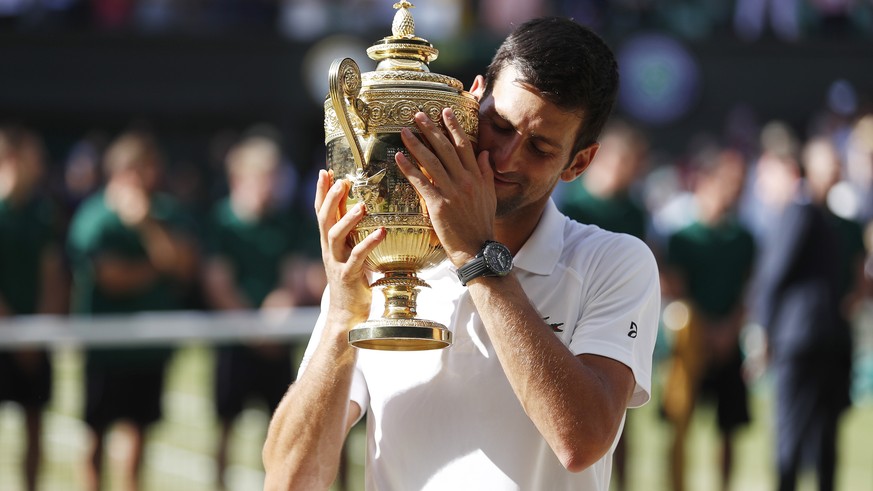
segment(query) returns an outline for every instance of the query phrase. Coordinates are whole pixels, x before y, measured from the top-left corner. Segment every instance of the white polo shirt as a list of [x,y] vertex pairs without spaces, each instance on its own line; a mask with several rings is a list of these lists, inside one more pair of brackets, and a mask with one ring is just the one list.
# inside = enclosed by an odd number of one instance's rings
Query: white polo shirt
[[[453,266],[447,261],[419,275],[433,288],[421,290],[417,301],[418,317],[443,323],[453,332],[453,346],[442,350],[417,352],[360,351],[350,398],[367,412],[366,489],[370,491],[452,490],[607,491],[611,472],[612,448],[603,458],[579,474],[566,471],[523,410],[504,373],[467,289],[460,284]],[[514,258],[514,272],[534,305],[547,322],[560,325],[556,334],[573,354],[596,354],[614,359],[630,367],[637,381],[629,407],[638,407],[650,399],[652,356],[658,325],[660,298],[657,266],[648,246],[632,236],[614,233],[567,219],[550,200],[536,231]],[[324,320],[320,318],[301,365],[301,374],[318,342]],[[381,293],[375,293],[371,318],[381,317],[383,306]]]

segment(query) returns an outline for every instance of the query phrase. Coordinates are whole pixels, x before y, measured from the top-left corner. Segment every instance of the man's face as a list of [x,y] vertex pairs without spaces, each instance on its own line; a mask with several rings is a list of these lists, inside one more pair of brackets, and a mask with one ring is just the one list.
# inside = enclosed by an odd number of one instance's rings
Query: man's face
[[268,212],[273,200],[273,192],[278,173],[271,170],[267,171],[257,169],[238,172],[231,175],[231,197],[235,205],[249,217],[262,217]]
[[145,194],[150,194],[156,191],[159,185],[161,169],[161,165],[153,160],[144,157],[136,160],[127,167],[119,170],[112,176],[111,180],[142,190]]
[[524,213],[539,213],[546,202],[559,179],[571,180],[578,175],[593,155],[593,150],[580,170],[577,160],[571,153],[574,141],[582,121],[580,115],[564,111],[541,96],[536,89],[516,81],[519,73],[511,66],[503,69],[496,81],[492,81],[492,89],[487,98],[480,100],[480,115],[478,145],[479,151],[488,150],[494,177],[497,200],[497,218],[506,219]]

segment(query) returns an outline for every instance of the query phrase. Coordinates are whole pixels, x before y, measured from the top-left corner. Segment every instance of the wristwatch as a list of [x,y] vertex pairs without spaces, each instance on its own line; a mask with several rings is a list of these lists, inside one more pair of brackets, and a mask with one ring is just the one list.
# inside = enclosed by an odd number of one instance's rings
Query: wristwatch
[[512,254],[506,246],[498,242],[491,240],[485,242],[479,253],[471,260],[459,268],[457,272],[459,279],[464,287],[469,281],[482,276],[505,276],[512,270]]

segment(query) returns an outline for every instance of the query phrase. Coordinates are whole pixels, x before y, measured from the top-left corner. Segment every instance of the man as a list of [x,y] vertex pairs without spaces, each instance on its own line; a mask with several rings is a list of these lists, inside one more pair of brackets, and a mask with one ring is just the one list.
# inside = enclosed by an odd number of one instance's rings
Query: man
[[[39,192],[44,173],[44,155],[41,139],[30,130],[15,126],[2,126],[0,130],[0,320],[19,315],[46,314],[61,314],[65,309],[66,283],[63,271],[56,216],[48,198]],[[43,349],[21,349],[12,351],[0,351],[0,402],[11,401],[20,404],[23,409],[27,444],[23,463],[25,490],[36,491],[41,458],[42,414],[51,397],[52,369],[48,352]]]
[[849,405],[852,345],[851,331],[844,307],[851,290],[850,264],[860,268],[858,250],[843,238],[831,214],[824,206],[824,194],[817,162],[809,162],[810,181],[804,182],[795,152],[766,150],[758,162],[758,191],[763,201],[774,208],[777,215],[765,246],[756,277],[757,319],[766,328],[771,371],[774,375],[776,422],[776,450],[779,491],[794,491],[803,461],[814,461],[820,491],[833,490],[837,456],[836,444],[839,416]]
[[671,454],[671,474],[674,491],[685,490],[685,442],[693,413],[695,400],[700,396],[714,399],[717,407],[717,421],[721,436],[721,490],[728,490],[732,468],[733,436],[735,429],[749,421],[747,391],[743,377],[743,360],[739,344],[740,332],[746,319],[745,296],[756,253],[753,236],[736,218],[735,211],[745,183],[745,163],[738,151],[712,148],[700,152],[694,186],[694,201],[696,205],[696,221],[669,236],[664,272],[665,295],[686,301],[691,308],[693,320],[676,337],[664,400],[665,413],[674,430]]
[[[478,157],[450,109],[442,112],[448,137],[422,112],[414,117],[425,144],[406,128],[402,133],[404,143],[421,168],[401,153],[395,161],[422,196],[449,259],[423,275],[433,288],[419,296],[419,314],[450,326],[455,344],[443,351],[401,352],[354,351],[347,343],[348,330],[380,308],[367,285],[363,259],[385,236],[379,229],[352,249],[345,238],[365,212],[359,205],[338,219],[338,208],[348,194],[348,183],[339,179],[332,187],[327,172],[320,173],[315,201],[329,288],[301,373],[273,417],[264,450],[267,489],[326,489],[334,478],[346,432],[365,410],[368,415],[367,489],[528,489],[607,490],[612,449],[620,433],[627,407],[645,403],[650,397],[650,369],[660,301],[657,266],[648,248],[638,239],[579,224],[561,215],[549,197],[559,179],[573,180],[585,170],[598,149],[596,139],[611,109],[617,86],[617,67],[609,48],[592,32],[566,19],[548,18],[523,24],[502,44],[485,77],[477,77],[470,91],[481,101]],[[500,241],[515,257],[512,273],[495,266],[486,276],[457,276],[482,259],[483,248],[504,249],[488,240]]]
[[[228,151],[226,163],[230,191],[228,197],[216,204],[211,215],[208,258],[204,263],[203,282],[206,301],[214,310],[281,309],[290,310],[302,297],[297,277],[308,264],[301,255],[299,235],[309,230],[303,227],[310,222],[279,206],[275,197],[275,186],[281,163],[281,151],[278,144],[268,136],[256,134],[245,137]],[[226,489],[225,473],[232,426],[250,397],[261,398],[272,414],[293,378],[292,348],[289,344],[264,343],[230,344],[216,348],[215,403],[221,426],[216,455],[217,481],[220,489]]]
[[[197,259],[190,222],[174,199],[158,192],[163,161],[156,143],[148,133],[136,131],[120,135],[107,150],[104,163],[108,180],[104,189],[86,200],[75,213],[69,232],[68,245],[73,273],[73,311],[80,314],[123,314],[144,311],[180,309],[184,288],[196,277]],[[84,419],[90,431],[90,444],[86,466],[86,489],[100,490],[105,437],[111,424],[121,420],[126,422],[132,450],[125,456],[122,477],[124,489],[137,490],[147,428],[160,418],[165,366],[171,350],[161,347],[115,349],[95,348],[87,349],[85,367],[86,389]]]

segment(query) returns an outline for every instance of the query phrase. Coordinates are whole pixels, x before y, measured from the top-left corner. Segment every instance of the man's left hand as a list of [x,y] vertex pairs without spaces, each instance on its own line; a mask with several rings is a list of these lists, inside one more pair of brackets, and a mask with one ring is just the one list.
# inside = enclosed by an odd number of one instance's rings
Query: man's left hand
[[482,152],[477,157],[472,144],[450,108],[442,110],[442,118],[448,133],[443,132],[424,112],[415,114],[415,121],[424,141],[419,140],[410,129],[404,128],[401,133],[404,144],[418,164],[418,167],[402,153],[397,152],[395,159],[400,169],[424,199],[431,221],[448,257],[456,267],[461,267],[476,255],[486,240],[493,239],[493,231],[496,208],[496,198],[492,171],[487,150]]

